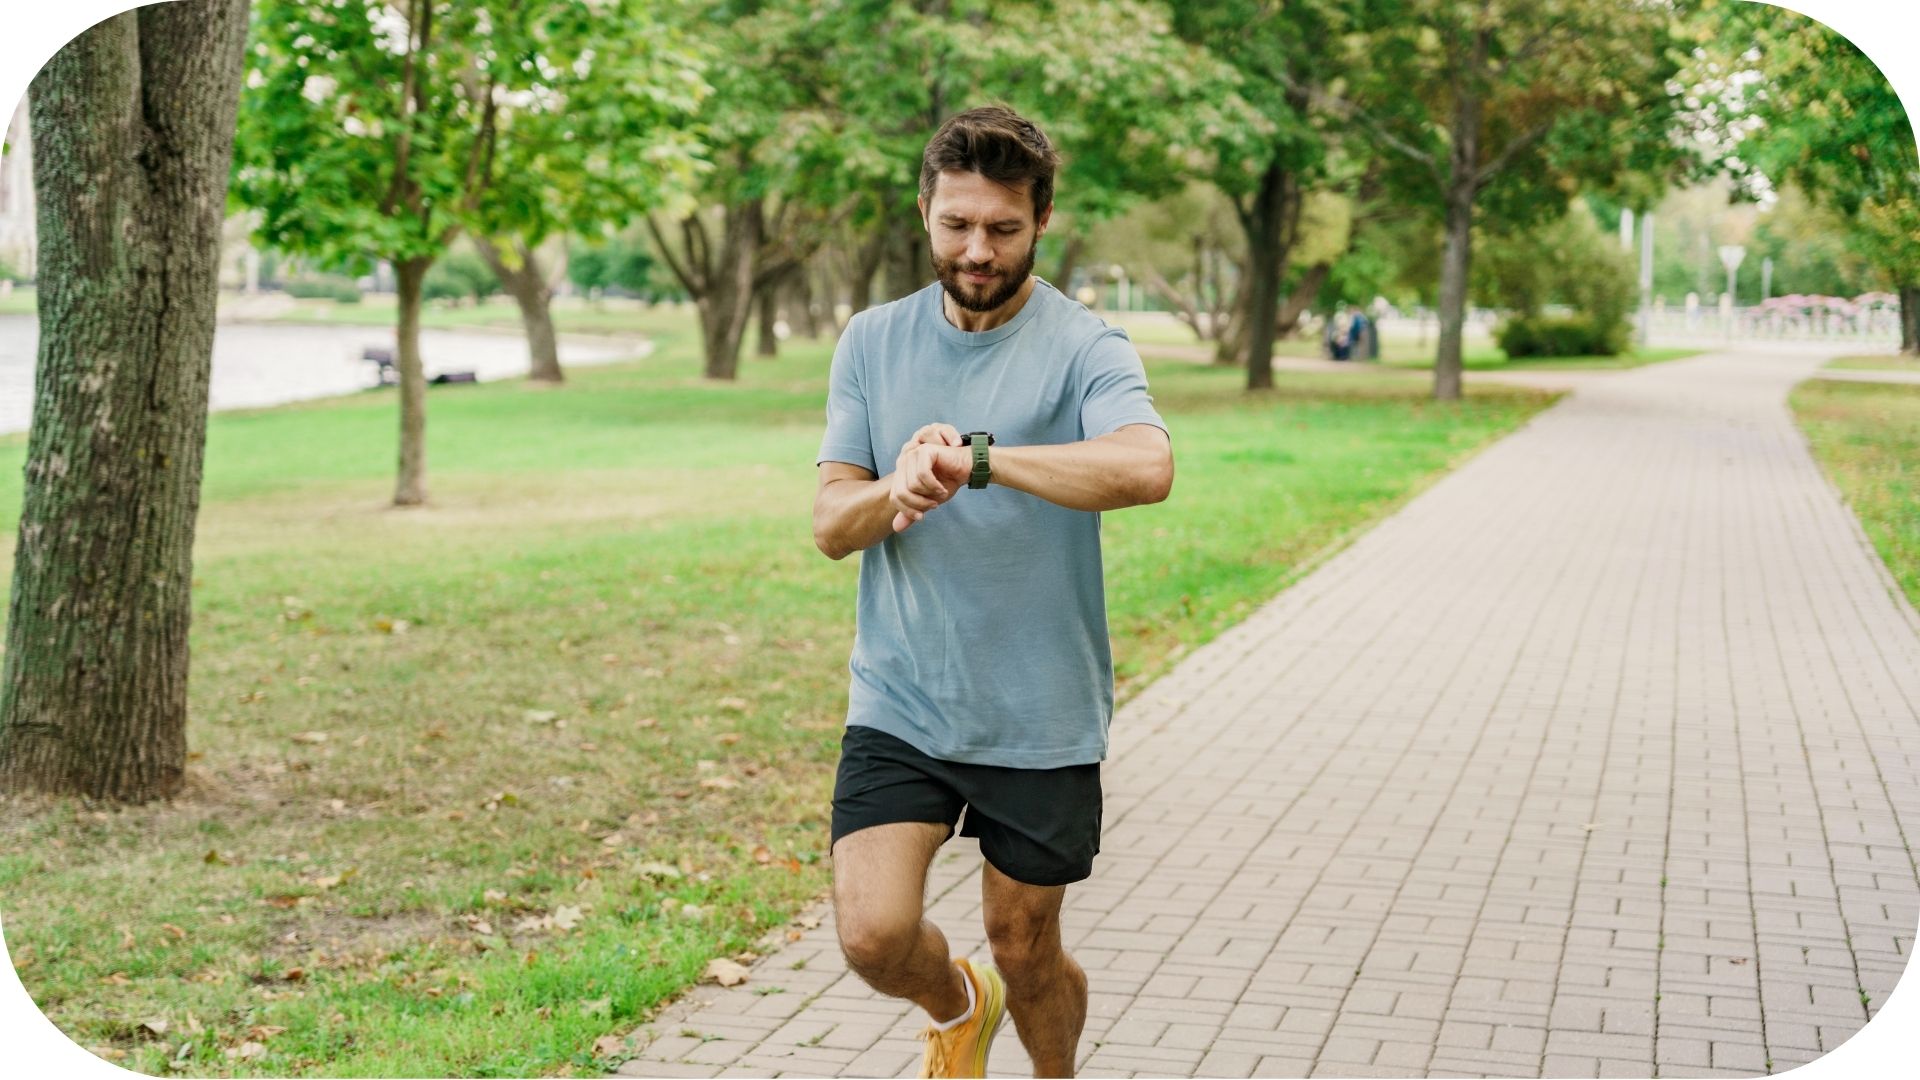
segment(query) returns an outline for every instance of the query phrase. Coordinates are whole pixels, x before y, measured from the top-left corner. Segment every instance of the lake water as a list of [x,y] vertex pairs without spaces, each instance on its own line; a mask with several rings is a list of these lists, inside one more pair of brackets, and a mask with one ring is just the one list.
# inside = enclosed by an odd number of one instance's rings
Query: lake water
[[[276,324],[222,323],[215,332],[209,406],[215,410],[258,407],[354,393],[376,384],[375,365],[359,359],[365,347],[393,348],[391,328]],[[519,335],[463,331],[426,330],[422,332],[423,364],[428,377],[448,371],[475,371],[482,382],[523,376],[530,370],[526,344]],[[24,432],[30,426],[37,341],[37,319],[32,315],[0,316],[0,433]],[[567,337],[558,346],[563,367],[600,363],[643,355],[652,347],[645,341]]]

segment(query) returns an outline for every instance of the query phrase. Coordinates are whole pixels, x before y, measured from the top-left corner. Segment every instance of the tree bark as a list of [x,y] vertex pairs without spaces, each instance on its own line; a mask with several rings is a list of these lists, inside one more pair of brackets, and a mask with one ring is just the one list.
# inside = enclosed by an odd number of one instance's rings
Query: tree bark
[[[557,338],[551,315],[552,289],[538,263],[536,253],[519,237],[503,242],[475,236],[475,245],[503,288],[514,300],[519,310],[528,344],[530,361],[529,381],[556,385],[564,382],[564,374],[557,355]],[[518,266],[509,265],[505,252],[512,249]]]
[[884,294],[888,302],[913,294],[932,280],[932,271],[927,248],[927,236],[921,220],[916,216],[909,215],[903,218],[889,219],[884,268],[885,285]]
[[1246,324],[1247,389],[1252,390],[1271,388],[1273,381],[1271,366],[1280,281],[1287,253],[1283,237],[1291,178],[1277,160],[1267,167],[1250,208],[1240,216],[1247,242],[1249,264]]
[[760,285],[755,291],[754,302],[758,316],[756,354],[762,358],[776,358],[779,352],[776,324],[779,316],[779,306],[777,297],[781,283],[780,278]]
[[815,306],[813,259],[796,269],[790,277],[788,290],[789,312],[793,319],[794,332],[809,340],[817,340],[820,336],[820,315]]
[[185,0],[111,16],[73,39],[32,79],[30,105],[39,244],[40,328],[34,405],[0,692],[0,790],[47,792],[136,803],[177,794],[184,783],[193,547],[202,473],[220,242],[248,14],[244,0]]
[[740,350],[753,296],[754,256],[761,238],[761,204],[756,201],[727,207],[723,239],[708,286],[698,298],[706,360],[704,377],[729,381],[737,377]]
[[401,261],[395,264],[398,298],[398,316],[396,362],[401,409],[398,467],[394,504],[398,506],[422,505],[427,501],[425,445],[426,410],[425,397],[426,385],[420,348],[420,316],[423,279],[433,260],[425,256]]
[[1072,278],[1085,247],[1085,235],[1076,229],[1067,236],[1055,277],[1049,280],[1061,291],[1066,292],[1071,288]]
[[871,306],[873,281],[885,254],[888,231],[884,221],[875,227],[873,232],[856,250],[853,261],[852,277],[849,283],[849,295],[850,315],[857,314]]
[[1461,397],[1462,385],[1464,318],[1470,261],[1472,197],[1468,192],[1457,190],[1447,194],[1445,214],[1445,233],[1438,301],[1440,330],[1434,368],[1434,396],[1436,400],[1456,400]]
[[1898,287],[1898,294],[1900,299],[1902,338],[1900,350],[1905,355],[1920,355],[1920,284],[1909,284]]

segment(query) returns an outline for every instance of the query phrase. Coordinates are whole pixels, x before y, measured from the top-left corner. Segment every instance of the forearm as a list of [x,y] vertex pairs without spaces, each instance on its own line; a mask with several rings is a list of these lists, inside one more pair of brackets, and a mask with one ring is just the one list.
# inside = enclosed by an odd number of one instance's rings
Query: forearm
[[1163,432],[1143,426],[1080,442],[1058,445],[993,447],[991,451],[992,483],[1028,493],[1071,510],[1104,511],[1164,501],[1170,491],[1173,475],[1172,457]]
[[830,558],[838,560],[855,551],[871,547],[893,533],[893,520],[896,510],[889,500],[890,477],[872,480],[842,479],[826,484],[816,496],[813,519],[816,546]]

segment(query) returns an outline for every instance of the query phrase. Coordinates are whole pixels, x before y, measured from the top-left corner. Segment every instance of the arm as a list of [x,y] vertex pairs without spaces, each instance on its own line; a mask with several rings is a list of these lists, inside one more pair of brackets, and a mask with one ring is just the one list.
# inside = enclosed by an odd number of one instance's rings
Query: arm
[[994,446],[989,454],[993,483],[1031,494],[1066,508],[1085,511],[1103,511],[1160,502],[1169,495],[1175,473],[1168,433],[1150,424],[1129,424],[1107,435],[1079,442],[1049,446]]
[[813,508],[813,529],[816,546],[828,557],[835,560],[878,543],[893,531],[892,524],[896,511],[889,497],[891,481],[878,479],[868,470],[848,463],[828,461],[819,466],[819,483]]
[[833,461],[821,462],[813,516],[815,545],[830,558],[838,561],[853,551],[867,548],[923,519],[925,513],[951,498],[967,481],[971,468],[971,451],[959,445],[960,434],[949,425],[933,424],[921,428],[903,447],[894,472],[881,479],[862,466]]

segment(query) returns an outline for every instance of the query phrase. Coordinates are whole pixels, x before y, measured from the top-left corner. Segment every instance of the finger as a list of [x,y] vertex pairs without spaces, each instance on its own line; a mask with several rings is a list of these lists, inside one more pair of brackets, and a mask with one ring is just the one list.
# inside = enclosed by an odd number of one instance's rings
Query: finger
[[905,512],[895,514],[892,525],[893,532],[898,533],[903,532],[919,519],[911,516]]
[[948,446],[961,446],[961,434],[954,426],[947,424],[934,425],[938,430],[941,441]]

